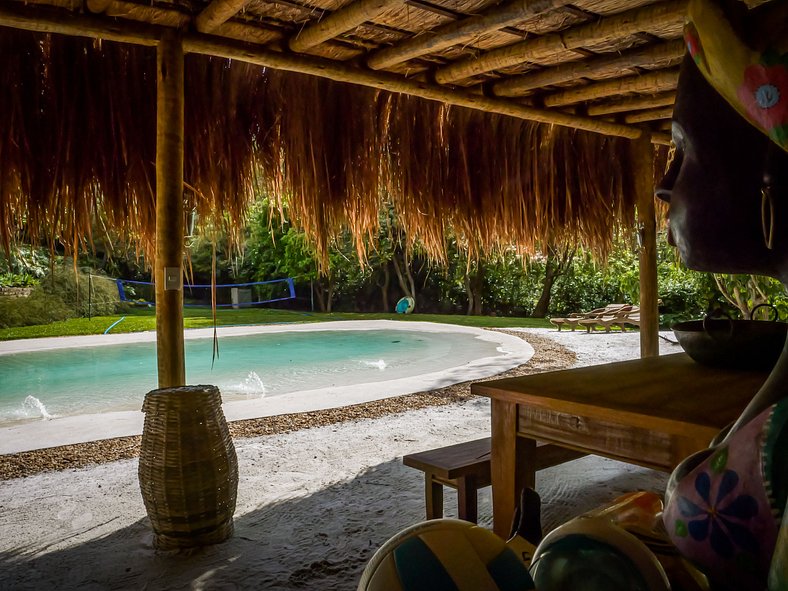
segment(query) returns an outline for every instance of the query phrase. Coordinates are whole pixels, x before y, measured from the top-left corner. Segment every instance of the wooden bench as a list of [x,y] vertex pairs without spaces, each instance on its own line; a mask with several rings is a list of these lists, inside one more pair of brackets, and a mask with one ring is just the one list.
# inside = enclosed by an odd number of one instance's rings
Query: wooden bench
[[[458,518],[475,523],[478,519],[477,490],[491,484],[490,452],[492,439],[488,437],[445,447],[407,455],[402,458],[404,465],[423,471],[425,476],[426,519],[434,519],[443,517],[443,486],[448,486],[458,491]],[[537,444],[535,462],[536,471],[587,455],[585,453],[549,444]]]

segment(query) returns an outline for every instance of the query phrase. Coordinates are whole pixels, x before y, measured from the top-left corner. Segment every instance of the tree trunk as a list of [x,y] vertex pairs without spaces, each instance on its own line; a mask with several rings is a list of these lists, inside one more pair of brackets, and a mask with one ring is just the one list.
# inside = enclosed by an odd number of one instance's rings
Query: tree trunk
[[388,261],[382,268],[383,272],[383,284],[384,285],[380,286],[382,299],[382,307],[383,311],[388,312],[390,311],[389,295],[390,279],[391,279],[390,274]]
[[472,315],[474,304],[474,294],[470,279],[467,273],[464,278],[465,287],[468,300],[466,315]]
[[321,281],[316,281],[314,284],[314,293],[316,296],[318,307],[321,312],[327,312],[326,298],[326,294]]
[[547,316],[551,299],[552,289],[558,277],[567,271],[575,253],[574,249],[566,247],[560,252],[552,245],[548,247],[545,269],[545,278],[540,295],[531,317],[543,318]]
[[332,310],[333,293],[334,287],[333,282],[329,280],[329,284],[327,288],[326,301],[326,312],[331,314]]
[[[415,282],[410,267],[410,261],[406,250],[401,253],[395,253],[392,259],[395,271],[400,287],[406,296],[412,297],[415,301]],[[399,255],[402,254],[402,259],[400,262]]]
[[480,263],[473,270],[466,274],[465,279],[466,290],[468,297],[468,304],[467,315],[482,315],[482,294],[483,290],[484,270]]
[[547,316],[548,311],[551,299],[553,285],[558,277],[553,257],[548,255],[545,271],[545,277],[539,299],[533,311],[532,316],[536,318],[543,318]]

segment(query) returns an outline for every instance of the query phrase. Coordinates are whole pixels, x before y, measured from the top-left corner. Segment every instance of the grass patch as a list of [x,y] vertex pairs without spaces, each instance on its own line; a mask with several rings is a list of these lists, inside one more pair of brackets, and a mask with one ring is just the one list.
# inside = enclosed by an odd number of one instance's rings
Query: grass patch
[[[466,326],[500,328],[510,327],[533,328],[551,327],[547,319],[453,315],[421,314],[404,315],[391,313],[312,313],[271,309],[248,308],[239,310],[225,309],[217,310],[217,326],[228,326],[320,322],[343,320],[372,320],[383,319],[409,322],[414,321],[434,322]],[[101,316],[90,318],[78,318],[39,325],[0,329],[0,340],[7,340],[48,337],[103,334],[114,322],[124,319],[110,330],[112,334],[155,330],[156,324],[154,308],[134,309],[124,315]],[[186,328],[208,328],[214,326],[210,309],[186,308],[184,312],[184,324]]]

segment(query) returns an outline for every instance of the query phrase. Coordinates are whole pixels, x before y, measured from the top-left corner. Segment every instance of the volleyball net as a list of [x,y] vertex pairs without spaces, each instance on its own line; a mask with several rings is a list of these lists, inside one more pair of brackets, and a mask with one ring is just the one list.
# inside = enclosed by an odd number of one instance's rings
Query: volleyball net
[[[224,308],[238,308],[259,306],[289,300],[296,299],[294,281],[292,277],[265,281],[231,284],[216,284],[216,306]],[[151,282],[138,281],[115,278],[102,278],[115,283],[120,301],[134,305],[155,306],[155,284]],[[212,284],[187,284],[183,286],[184,307],[211,307],[212,303]]]

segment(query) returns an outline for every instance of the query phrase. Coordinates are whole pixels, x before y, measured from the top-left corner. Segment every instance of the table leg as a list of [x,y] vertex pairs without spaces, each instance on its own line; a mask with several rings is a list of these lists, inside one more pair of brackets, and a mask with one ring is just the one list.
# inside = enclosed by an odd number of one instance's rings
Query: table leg
[[458,515],[459,519],[474,523],[478,523],[478,506],[476,480],[473,476],[459,477],[457,482],[458,502]]
[[443,485],[434,481],[431,473],[427,472],[425,475],[425,488],[426,510],[426,520],[443,518]]
[[493,399],[491,409],[491,477],[493,493],[493,530],[499,536],[506,539],[510,532],[514,512],[519,499],[520,492],[525,486],[535,488],[536,448],[536,441],[517,436],[517,404]]

